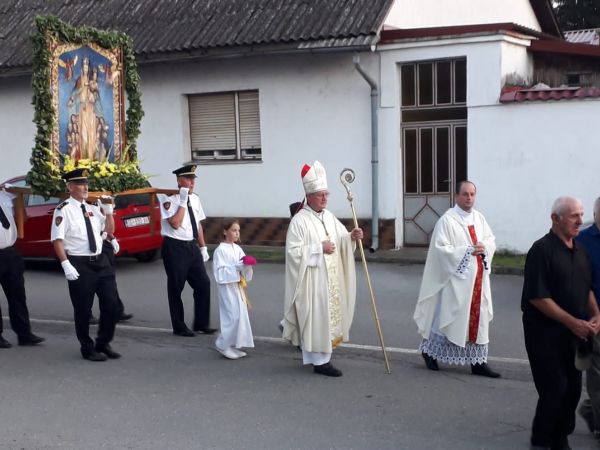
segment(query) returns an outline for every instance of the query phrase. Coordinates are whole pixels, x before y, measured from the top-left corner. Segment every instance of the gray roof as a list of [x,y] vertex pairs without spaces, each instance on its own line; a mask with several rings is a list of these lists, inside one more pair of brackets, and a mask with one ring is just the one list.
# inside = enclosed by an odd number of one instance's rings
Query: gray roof
[[198,55],[229,49],[312,49],[337,47],[349,48],[366,47],[377,42],[379,31],[394,0],[0,0],[0,72],[17,68],[28,68],[31,64],[31,46],[29,37],[34,30],[34,16],[39,15],[55,15],[71,25],[88,25],[103,29],[114,29],[125,32],[133,38],[135,53],[142,59],[151,59],[157,56]]

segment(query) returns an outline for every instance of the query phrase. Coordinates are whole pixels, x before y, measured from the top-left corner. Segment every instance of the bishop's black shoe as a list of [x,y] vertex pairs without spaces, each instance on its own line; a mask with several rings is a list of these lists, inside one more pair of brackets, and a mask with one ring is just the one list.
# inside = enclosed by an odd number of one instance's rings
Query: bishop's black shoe
[[34,333],[30,333],[26,335],[18,336],[18,344],[21,346],[34,346],[39,344],[45,341],[45,338],[40,337],[33,334]]
[[439,367],[436,359],[424,352],[422,352],[422,356],[425,362],[426,366],[429,370],[438,371],[439,371]]
[[95,348],[95,352],[103,354],[110,359],[117,359],[121,357],[121,354],[115,352],[108,344],[104,346],[99,346]]
[[127,321],[133,318],[133,314],[123,312],[123,313],[120,314],[117,319],[118,322],[122,322]]
[[82,353],[83,360],[84,359],[95,362],[100,362],[105,361],[107,360],[107,356],[106,356],[102,353],[101,353],[94,351],[88,351],[90,352]]
[[471,371],[473,375],[478,375],[487,377],[492,378],[498,378],[501,376],[500,373],[494,372],[496,371],[491,370],[487,363],[483,363],[479,364],[471,364]]
[[210,335],[214,334],[217,330],[218,329],[207,327],[194,327],[194,331],[200,333]]
[[2,337],[2,335],[0,335],[0,349],[12,348],[12,344]]
[[175,331],[173,331],[173,333],[174,335],[186,337],[194,337],[195,335],[196,334],[187,328],[184,329]]
[[334,377],[340,377],[343,375],[341,370],[340,370],[336,368],[329,362],[321,365],[314,365],[313,368],[314,372],[320,374],[327,376]]

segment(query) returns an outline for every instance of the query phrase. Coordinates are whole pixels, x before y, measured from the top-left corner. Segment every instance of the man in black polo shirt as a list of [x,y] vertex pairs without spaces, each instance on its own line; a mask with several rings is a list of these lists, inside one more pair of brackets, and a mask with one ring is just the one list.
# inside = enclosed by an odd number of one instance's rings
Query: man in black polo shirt
[[539,397],[532,428],[531,442],[532,448],[570,449],[567,438],[575,429],[575,412],[581,393],[581,373],[575,367],[574,361],[578,340],[589,340],[600,331],[600,313],[591,288],[592,279],[589,258],[584,249],[577,246],[574,240],[582,223],[583,207],[579,200],[569,197],[561,197],[554,202],[551,215],[552,227],[549,233],[534,243],[528,253],[525,265],[524,282],[521,305],[523,316],[525,342],[534,381]]

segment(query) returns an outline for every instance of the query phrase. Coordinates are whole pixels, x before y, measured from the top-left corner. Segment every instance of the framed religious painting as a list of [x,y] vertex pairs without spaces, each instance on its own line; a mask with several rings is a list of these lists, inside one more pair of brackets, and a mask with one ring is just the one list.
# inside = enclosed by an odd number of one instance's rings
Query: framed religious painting
[[83,45],[59,42],[52,39],[50,50],[52,54],[50,82],[54,115],[51,143],[51,149],[62,157],[67,156],[73,161],[86,160],[112,163],[121,161],[121,154],[124,143],[124,102],[122,87],[123,74],[122,59],[122,52],[120,48],[105,49],[93,43]]
[[64,190],[63,173],[77,167],[89,168],[90,190],[118,192],[145,187],[148,179],[139,170],[136,142],[143,114],[139,86],[139,78],[131,37],[117,31],[96,29],[89,26],[72,26],[53,16],[39,16],[35,18],[37,32],[32,36],[33,50],[33,69],[32,84],[37,132],[31,159],[32,166],[26,180],[34,192],[47,197]]

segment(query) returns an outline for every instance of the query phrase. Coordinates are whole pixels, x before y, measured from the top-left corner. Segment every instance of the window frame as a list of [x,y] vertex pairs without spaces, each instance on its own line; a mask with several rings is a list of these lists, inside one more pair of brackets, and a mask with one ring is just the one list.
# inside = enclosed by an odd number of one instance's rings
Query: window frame
[[[258,89],[241,90],[186,94],[188,109],[188,123],[190,136],[189,147],[190,162],[197,164],[214,164],[259,163],[263,161],[261,125],[260,120],[260,94]],[[206,132],[202,134],[200,127],[193,121],[202,121],[201,113],[208,117],[208,111],[202,111],[202,105],[193,102],[201,102],[202,98],[212,97],[215,102],[222,101],[225,106],[228,100],[229,95],[234,107],[229,111],[225,111],[222,116],[223,121],[229,122],[221,130],[218,140],[225,141],[230,140],[231,145],[224,148],[197,148],[201,146],[210,146],[210,137]],[[259,145],[242,145],[248,141]],[[257,103],[254,109],[252,102]],[[230,112],[233,116],[226,117]],[[255,94],[256,98],[252,98]]]

